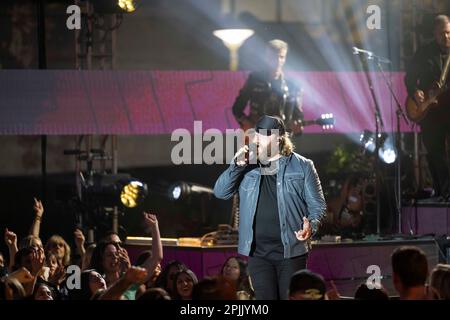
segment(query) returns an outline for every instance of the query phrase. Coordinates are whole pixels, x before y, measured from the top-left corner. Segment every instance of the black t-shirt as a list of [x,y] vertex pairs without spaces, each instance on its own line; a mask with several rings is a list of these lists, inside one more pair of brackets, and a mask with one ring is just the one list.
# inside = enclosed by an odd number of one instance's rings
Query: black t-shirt
[[284,250],[281,239],[280,221],[279,217],[277,197],[277,174],[272,175],[261,175],[260,189],[257,207],[253,225],[253,241],[252,245],[251,256],[259,257],[263,257],[276,260],[283,259],[284,255]]

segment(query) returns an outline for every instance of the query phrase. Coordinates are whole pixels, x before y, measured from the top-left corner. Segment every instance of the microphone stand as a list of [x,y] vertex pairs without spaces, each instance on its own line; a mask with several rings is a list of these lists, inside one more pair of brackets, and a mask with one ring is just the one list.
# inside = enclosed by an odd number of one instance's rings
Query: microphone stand
[[397,156],[396,177],[396,191],[397,195],[396,199],[397,215],[397,226],[398,234],[402,234],[402,198],[401,175],[401,137],[400,122],[402,117],[404,121],[409,126],[409,122],[396,95],[393,90],[391,81],[387,78],[379,59],[376,59],[376,63],[389,90],[391,95],[395,101],[396,107],[396,134],[397,132],[396,141]]
[[[382,119],[378,100],[376,96],[373,83],[369,73],[368,63],[368,59],[360,55],[362,64],[365,72],[366,79],[367,79],[371,95],[375,105],[374,115],[376,128],[375,133],[375,180],[376,202],[376,233],[379,237],[380,233],[380,209],[381,211],[380,202],[380,162],[379,157],[380,143],[379,139],[380,133],[380,126],[382,130],[384,128],[384,124]],[[373,58],[374,56],[369,57]]]

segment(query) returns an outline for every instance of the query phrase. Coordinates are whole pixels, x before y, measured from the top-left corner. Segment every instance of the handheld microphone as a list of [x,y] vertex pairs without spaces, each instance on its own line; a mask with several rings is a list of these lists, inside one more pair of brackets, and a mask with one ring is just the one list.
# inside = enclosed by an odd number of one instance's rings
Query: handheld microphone
[[257,144],[253,143],[249,143],[248,146],[248,152],[245,153],[245,160],[247,164],[257,164],[257,148],[258,148]]

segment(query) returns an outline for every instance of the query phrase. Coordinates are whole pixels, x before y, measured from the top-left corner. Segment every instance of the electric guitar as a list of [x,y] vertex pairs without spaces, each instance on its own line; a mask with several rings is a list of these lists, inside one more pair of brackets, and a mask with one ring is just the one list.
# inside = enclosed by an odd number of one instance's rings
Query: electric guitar
[[414,97],[408,96],[405,105],[407,115],[410,120],[416,123],[418,123],[423,120],[431,109],[439,107],[445,104],[450,104],[448,95],[443,96],[444,93],[448,92],[450,86],[446,82],[447,77],[449,69],[450,61],[450,55],[449,55],[444,66],[440,79],[436,82],[427,90],[425,90],[425,100],[421,103],[417,102]]
[[334,128],[335,123],[335,119],[332,113],[325,113],[327,114],[322,114],[320,117],[315,120],[304,120],[299,124],[304,127],[312,125],[317,125],[321,126],[323,130],[330,130]]
[[448,99],[442,99],[443,94],[448,91],[449,87],[448,85],[439,86],[437,81],[429,90],[425,91],[425,100],[421,103],[417,102],[413,97],[408,96],[405,105],[408,118],[413,122],[418,123],[423,120],[431,109],[436,108],[445,104]]
[[[335,123],[335,119],[332,113],[327,113],[320,116],[320,117],[314,120],[305,120],[298,122],[297,121],[286,124],[286,129],[294,134],[298,134],[302,132],[304,127],[312,125],[317,125],[321,126],[323,130],[330,130],[334,128]],[[247,117],[241,124],[241,128],[245,131],[249,129],[254,128],[258,119],[252,119],[251,117]]]

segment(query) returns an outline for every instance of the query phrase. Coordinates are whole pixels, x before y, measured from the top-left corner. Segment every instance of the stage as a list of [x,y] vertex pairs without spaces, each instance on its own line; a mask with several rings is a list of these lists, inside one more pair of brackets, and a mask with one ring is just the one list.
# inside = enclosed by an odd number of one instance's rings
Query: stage
[[[376,266],[380,268],[381,276],[381,282],[391,297],[396,295],[392,282],[392,273],[390,257],[394,249],[400,246],[416,246],[422,249],[427,255],[430,270],[439,262],[439,246],[435,239],[431,237],[421,239],[408,239],[365,241],[356,241],[350,240],[338,242],[313,241],[307,264],[308,269],[321,274],[329,284],[332,279],[342,296],[352,297],[359,283],[365,282],[372,273],[367,272],[368,266]],[[195,272],[199,279],[209,276],[214,276],[220,273],[221,267],[227,257],[237,254],[237,245],[219,246],[206,246],[178,245],[175,240],[164,244],[164,255],[163,266],[173,259],[182,261]],[[142,250],[149,250],[151,246],[151,238],[135,237],[128,237],[126,244],[132,263]]]

